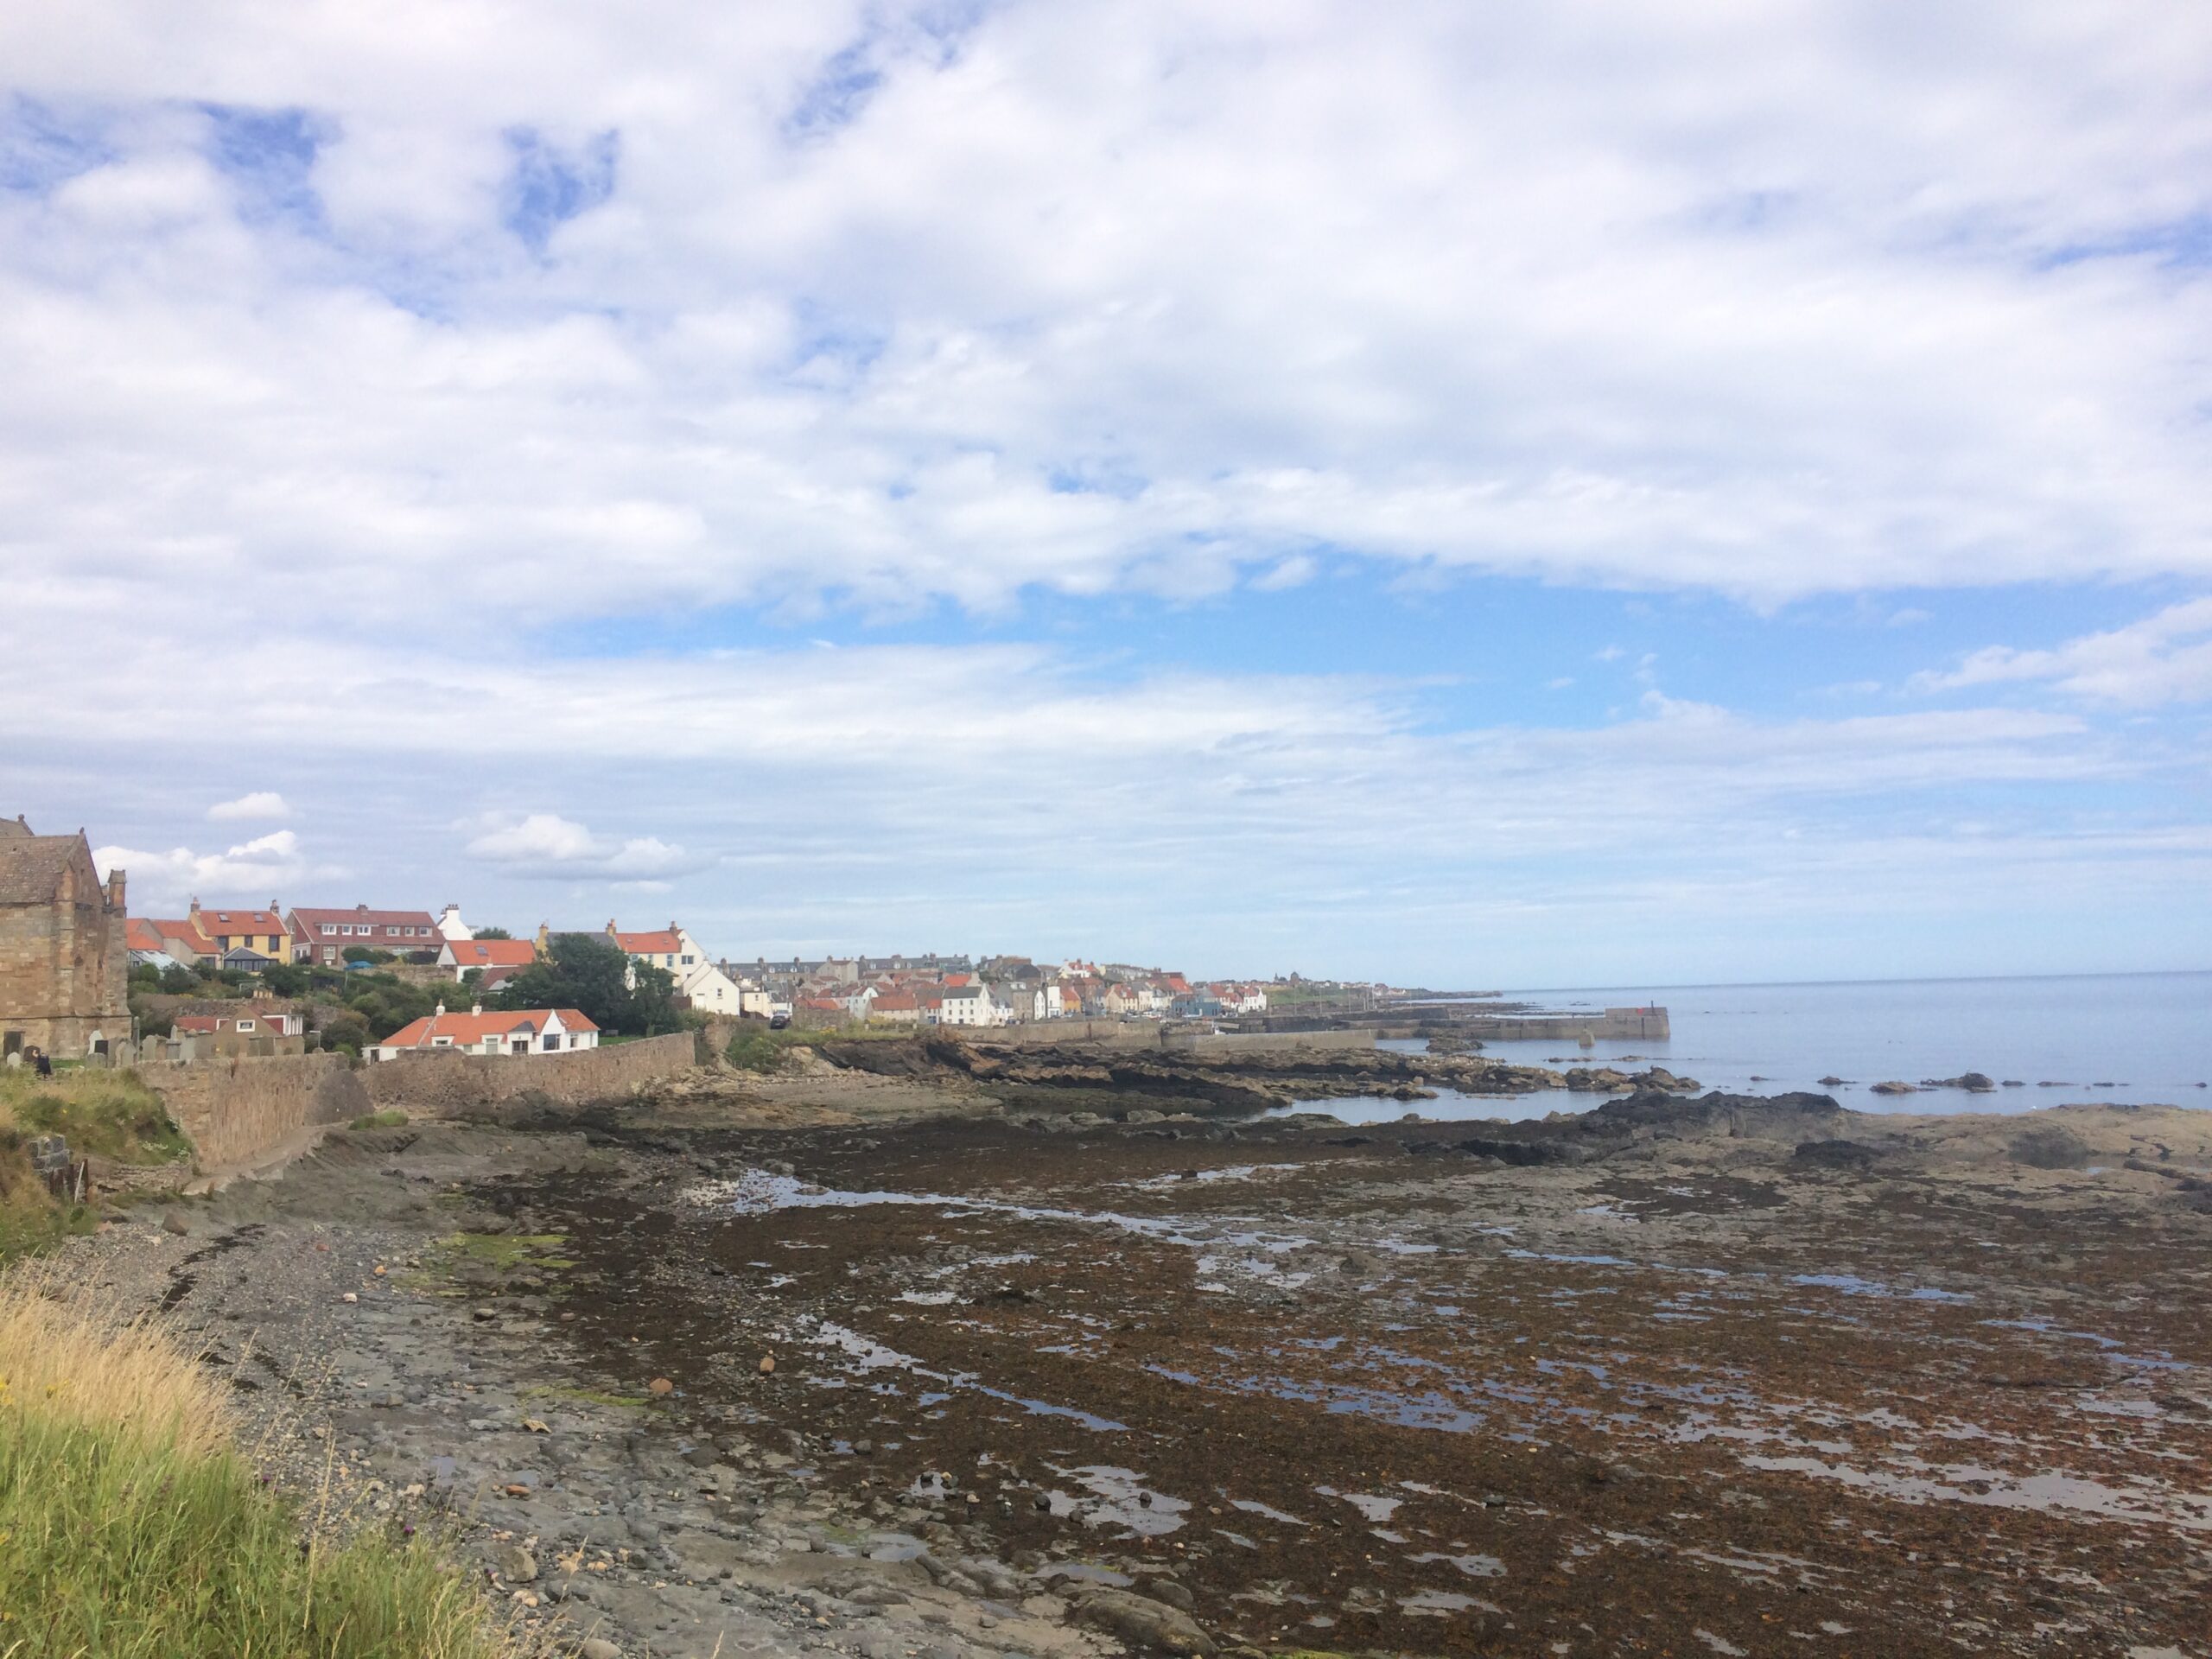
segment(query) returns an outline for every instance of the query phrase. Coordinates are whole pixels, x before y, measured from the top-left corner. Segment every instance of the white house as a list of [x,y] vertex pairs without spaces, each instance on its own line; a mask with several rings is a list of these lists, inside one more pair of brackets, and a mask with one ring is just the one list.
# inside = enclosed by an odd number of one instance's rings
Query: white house
[[578,1010],[569,1008],[486,1013],[479,1003],[467,1014],[449,1014],[441,1002],[433,1015],[413,1022],[365,1052],[372,1061],[391,1061],[405,1054],[447,1050],[480,1055],[533,1056],[596,1048],[600,1034],[597,1026]]
[[458,905],[449,903],[444,906],[441,916],[434,925],[442,938],[451,941],[466,941],[474,938],[473,930],[462,920]]
[[683,926],[671,920],[665,931],[624,932],[610,919],[606,931],[633,963],[643,963],[665,969],[674,979],[677,994],[689,1000],[690,1006],[705,1013],[735,1016],[747,1012],[765,1013],[766,998],[756,992],[749,1005],[742,985],[725,973]]
[[479,989],[490,989],[531,963],[537,957],[537,947],[531,940],[468,939],[448,939],[440,948],[436,966],[451,973],[456,982],[461,982],[470,969],[480,971]]
[[988,988],[979,983],[944,988],[937,1022],[944,1026],[977,1027],[995,1026],[1001,1022]]

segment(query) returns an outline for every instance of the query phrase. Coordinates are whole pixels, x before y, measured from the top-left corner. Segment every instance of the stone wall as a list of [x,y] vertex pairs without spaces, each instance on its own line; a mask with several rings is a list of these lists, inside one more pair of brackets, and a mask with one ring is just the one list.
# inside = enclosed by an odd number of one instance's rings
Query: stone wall
[[515,1057],[435,1053],[364,1065],[335,1053],[141,1065],[138,1071],[192,1144],[198,1166],[207,1171],[250,1162],[305,1128],[341,1123],[376,1110],[396,1108],[418,1118],[458,1115],[529,1096],[535,1103],[576,1106],[625,1096],[635,1087],[694,1064],[696,1038],[689,1032],[569,1053]]
[[343,1122],[372,1109],[370,1096],[347,1056],[319,1054],[141,1065],[137,1075],[162,1098],[166,1110],[194,1147],[196,1162],[204,1171],[248,1162],[307,1128]]
[[406,1056],[364,1067],[360,1075],[376,1109],[397,1109],[416,1116],[449,1116],[530,1095],[557,1105],[581,1105],[624,1096],[637,1086],[695,1064],[696,1038],[685,1032],[569,1052],[521,1056],[491,1056],[435,1053]]

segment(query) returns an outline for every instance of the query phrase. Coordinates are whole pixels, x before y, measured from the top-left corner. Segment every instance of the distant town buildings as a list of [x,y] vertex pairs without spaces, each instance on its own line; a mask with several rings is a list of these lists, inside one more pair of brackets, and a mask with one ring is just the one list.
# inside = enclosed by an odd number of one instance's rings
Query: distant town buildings
[[748,1013],[767,1015],[767,1000],[755,986],[753,1006],[747,1005],[745,984],[729,976],[681,925],[672,920],[665,930],[643,932],[625,932],[610,918],[605,931],[632,961],[662,968],[674,978],[677,993],[690,1007],[706,1013],[734,1015]]
[[[204,905],[195,896],[181,918],[129,917],[122,871],[101,881],[84,836],[37,836],[21,818],[0,824],[0,1038],[10,1053],[36,1046],[60,1058],[90,1054],[136,1038],[127,993],[132,967],[261,975],[277,966],[340,969],[373,964],[404,979],[451,982],[480,996],[512,981],[550,950],[550,930],[541,924],[535,938],[479,938],[454,904],[428,909]],[[679,1006],[705,1015],[786,1017],[811,1027],[868,1023],[974,1030],[1069,1020],[1214,1020],[1266,1012],[1268,988],[1252,982],[1198,982],[1178,971],[1074,959],[1054,964],[1017,955],[924,954],[717,961],[683,923],[635,931],[610,918],[602,934],[627,959],[630,984],[646,966],[669,974]],[[485,1012],[480,1001],[467,1015],[440,1010],[372,1046],[372,1058],[444,1047],[480,1054],[539,1054],[596,1046],[598,1028],[574,1008]],[[269,1007],[259,992],[251,1008],[172,1010],[177,1038],[264,1053],[268,1041],[303,1041],[298,1014]]]

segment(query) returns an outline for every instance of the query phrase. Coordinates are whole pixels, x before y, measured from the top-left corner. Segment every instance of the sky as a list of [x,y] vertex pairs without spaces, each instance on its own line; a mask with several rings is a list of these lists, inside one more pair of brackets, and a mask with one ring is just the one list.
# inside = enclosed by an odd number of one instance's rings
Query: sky
[[83,827],[143,914],[214,901],[430,907],[524,930],[682,920],[718,952],[988,950],[1473,988],[2212,968],[2212,9],[2169,0],[1367,6],[1311,0],[684,3],[81,4],[0,13],[0,800],[41,831]]

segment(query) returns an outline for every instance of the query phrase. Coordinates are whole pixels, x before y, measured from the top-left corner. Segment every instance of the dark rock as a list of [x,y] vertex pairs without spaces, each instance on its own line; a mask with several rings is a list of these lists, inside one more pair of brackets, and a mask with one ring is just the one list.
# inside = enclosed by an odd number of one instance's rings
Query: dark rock
[[1085,1597],[1076,1611],[1079,1621],[1105,1630],[1135,1646],[1198,1659],[1210,1659],[1216,1650],[1213,1642],[1187,1613],[1150,1598],[1123,1590],[1103,1590]]
[[1846,1140],[1829,1139],[1800,1143],[1795,1149],[1793,1158],[1796,1162],[1813,1167],[1834,1169],[1865,1169],[1871,1166],[1878,1155],[1874,1149],[1861,1143]]
[[2092,1152],[2088,1144],[2067,1129],[2056,1128],[2044,1128],[2028,1131],[2013,1139],[2007,1154],[2015,1161],[2035,1168],[2052,1170],[2083,1167],[2088,1161]]

